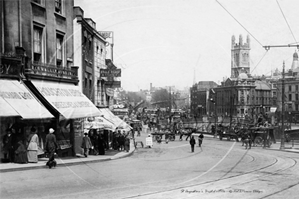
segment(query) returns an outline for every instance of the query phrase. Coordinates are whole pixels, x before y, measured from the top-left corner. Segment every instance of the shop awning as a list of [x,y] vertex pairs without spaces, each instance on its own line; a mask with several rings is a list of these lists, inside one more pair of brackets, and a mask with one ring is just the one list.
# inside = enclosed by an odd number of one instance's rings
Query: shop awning
[[108,121],[112,123],[119,129],[123,129],[128,131],[128,130],[132,129],[129,125],[118,117],[113,114],[108,108],[103,108],[99,109],[99,110],[104,118],[108,120]]
[[[20,116],[20,115],[17,111],[12,108],[10,104],[7,101],[6,102],[2,96],[0,99],[0,116],[3,117],[11,117]],[[0,95],[2,95],[2,91],[0,91],[1,93]]]
[[92,118],[86,118],[84,121],[84,128],[87,129],[102,129],[114,131],[116,128],[116,126],[112,123],[107,120],[103,117],[96,117]]
[[71,84],[59,82],[54,82],[38,81],[36,80],[31,82],[37,89],[40,93],[61,115],[67,119],[83,118],[101,116],[101,113],[95,105],[80,91],[78,86]]
[[16,80],[1,79],[0,82],[0,117],[20,116],[24,119],[33,119],[52,118],[54,117],[31,93],[23,83]]

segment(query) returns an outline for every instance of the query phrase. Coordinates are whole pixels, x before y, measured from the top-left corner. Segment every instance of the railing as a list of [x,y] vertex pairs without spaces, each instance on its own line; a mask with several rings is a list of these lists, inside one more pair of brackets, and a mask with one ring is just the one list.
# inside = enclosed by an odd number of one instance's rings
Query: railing
[[45,77],[45,76],[50,77],[61,78],[65,79],[78,80],[78,67],[73,66],[71,69],[64,67],[60,67],[53,65],[48,64],[36,63],[32,62],[34,63],[28,64],[28,65],[25,69],[25,74],[30,76],[31,75]]

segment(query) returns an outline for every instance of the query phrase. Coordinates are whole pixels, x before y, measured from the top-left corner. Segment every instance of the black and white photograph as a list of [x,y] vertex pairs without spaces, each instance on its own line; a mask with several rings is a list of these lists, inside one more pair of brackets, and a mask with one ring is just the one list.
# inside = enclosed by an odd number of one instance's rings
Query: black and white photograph
[[299,0],[0,0],[0,199],[242,199],[299,199]]

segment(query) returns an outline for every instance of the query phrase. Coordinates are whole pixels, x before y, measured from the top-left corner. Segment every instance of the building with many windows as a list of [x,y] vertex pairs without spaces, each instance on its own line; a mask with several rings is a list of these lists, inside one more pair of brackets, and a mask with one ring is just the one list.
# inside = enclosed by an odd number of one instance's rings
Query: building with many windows
[[95,105],[100,106],[106,106],[107,104],[105,88],[104,82],[100,76],[100,70],[107,68],[105,60],[107,54],[106,45],[107,43],[104,37],[97,31],[96,24],[91,18],[84,18],[84,11],[80,7],[76,6],[74,8],[74,19],[73,23],[74,27],[74,63],[79,66],[79,79],[82,80],[79,85],[83,92]]
[[[75,148],[81,147],[77,144],[81,142],[83,129],[82,118],[97,116],[102,114],[93,103],[85,96],[77,86],[80,81],[78,78],[78,67],[74,66],[74,55],[73,14],[74,0],[20,0],[16,1],[8,0],[2,0],[0,8],[1,34],[0,69],[0,137],[4,135],[7,128],[13,129],[16,133],[16,137],[25,143],[30,133],[32,127],[36,128],[39,135],[40,146],[44,145],[45,138],[50,128],[54,128],[59,147],[59,156],[70,156],[75,154]],[[88,63],[92,60],[88,58]]]
[[284,80],[284,102],[282,103],[282,91],[283,79],[281,74],[279,75],[280,77],[281,78],[276,81],[277,93],[277,102],[278,112],[282,112],[282,104],[285,104],[284,105],[285,118],[290,122],[295,122],[299,120],[299,69],[298,54],[296,51],[293,55],[293,60],[291,68],[286,70]]
[[209,115],[209,111],[208,113],[209,107],[209,91],[211,88],[215,88],[218,86],[215,82],[211,81],[201,81],[196,84],[193,85],[190,89],[190,95],[191,105],[190,103],[191,114],[192,114],[197,117],[201,117],[205,115]]

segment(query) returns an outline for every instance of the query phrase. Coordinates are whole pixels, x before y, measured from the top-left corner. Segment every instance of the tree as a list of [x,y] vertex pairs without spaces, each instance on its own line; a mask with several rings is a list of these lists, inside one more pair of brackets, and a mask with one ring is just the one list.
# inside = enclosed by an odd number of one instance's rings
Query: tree
[[152,94],[152,104],[159,104],[161,108],[162,107],[168,107],[170,104],[170,97],[169,92],[165,89],[161,89],[156,91]]

